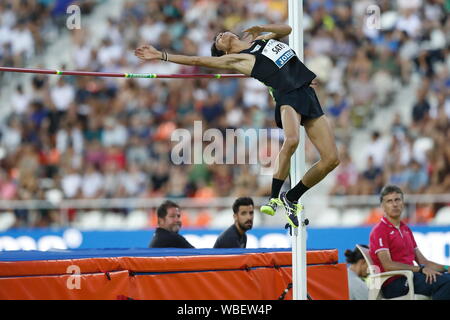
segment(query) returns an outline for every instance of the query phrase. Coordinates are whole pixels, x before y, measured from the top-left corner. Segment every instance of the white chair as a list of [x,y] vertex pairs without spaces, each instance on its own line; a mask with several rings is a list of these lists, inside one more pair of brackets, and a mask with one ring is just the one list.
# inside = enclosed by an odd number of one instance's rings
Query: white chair
[[101,229],[103,224],[103,216],[102,212],[98,211],[91,211],[83,212],[79,211],[77,214],[77,217],[75,221],[73,226],[80,229],[84,230],[88,230]]
[[336,208],[327,208],[323,210],[321,210],[321,212],[316,219],[315,218],[311,219],[312,225],[319,227],[329,227],[340,226],[341,222],[341,216],[340,211]]
[[16,217],[14,213],[12,212],[0,212],[0,231],[5,231],[12,227],[14,225],[16,221]]
[[125,224],[127,229],[141,229],[149,227],[149,214],[146,212],[142,210],[134,210],[128,214],[128,217],[126,218],[126,222]]
[[103,224],[102,229],[111,230],[119,230],[124,228],[125,222],[124,216],[120,213],[110,212],[108,212],[104,214],[103,220]]
[[349,227],[358,226],[363,224],[368,214],[366,210],[360,209],[348,209],[343,212],[341,222],[341,226]]
[[431,222],[432,225],[450,225],[450,206],[445,206],[447,207],[443,207],[438,210],[435,217]]
[[230,209],[226,209],[216,212],[212,212],[211,217],[212,215],[212,220],[210,224],[210,228],[214,228],[221,229],[228,227],[234,222],[233,217],[233,211]]
[[[355,245],[361,252],[366,261],[368,268],[369,273],[368,278],[369,296],[369,300],[430,300],[431,298],[427,296],[416,294],[414,292],[413,272],[409,270],[401,270],[391,271],[380,273],[377,267],[374,265],[369,253],[369,249],[359,245]],[[400,275],[406,277],[408,283],[409,291],[406,295],[394,298],[388,299],[384,298],[382,294],[381,288],[384,282],[390,278],[394,276],[398,276]]]

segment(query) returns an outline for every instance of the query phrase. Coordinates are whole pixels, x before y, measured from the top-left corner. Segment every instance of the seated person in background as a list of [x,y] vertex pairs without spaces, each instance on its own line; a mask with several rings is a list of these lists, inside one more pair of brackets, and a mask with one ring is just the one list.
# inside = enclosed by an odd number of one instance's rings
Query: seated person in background
[[232,208],[233,212],[234,224],[229,227],[228,229],[221,233],[214,244],[214,248],[246,248],[247,239],[246,232],[251,229],[253,225],[254,211],[254,204],[252,199],[247,197],[243,197],[235,200]]
[[[449,266],[439,264],[426,259],[417,246],[414,236],[410,228],[406,224],[401,221],[401,215],[404,208],[403,193],[399,187],[393,185],[389,185],[382,188],[380,199],[384,215],[380,222],[373,228],[370,234],[370,248],[369,252],[375,266],[379,268],[380,272],[400,270],[411,270],[413,273],[414,293],[422,295],[429,296],[434,300],[450,300],[450,274],[447,273]],[[384,297],[389,299],[407,294],[409,290],[405,277],[399,276],[388,279],[383,285],[381,289]],[[415,261],[418,265],[413,265]]]
[[151,248],[167,248],[171,247],[176,248],[194,248],[184,237],[178,234],[179,230],[180,230],[182,225],[181,220],[181,215],[179,206],[175,203],[171,201],[167,200],[157,209],[158,221],[158,227],[156,229],[151,242],[149,246]]
[[[358,248],[356,248],[353,250],[349,249],[345,251],[346,260],[349,265],[347,271],[348,269],[348,278],[349,294],[350,300],[368,300],[368,288],[366,284],[363,280],[368,274],[367,270],[368,266],[362,254]],[[367,248],[369,247],[365,245],[360,246]]]

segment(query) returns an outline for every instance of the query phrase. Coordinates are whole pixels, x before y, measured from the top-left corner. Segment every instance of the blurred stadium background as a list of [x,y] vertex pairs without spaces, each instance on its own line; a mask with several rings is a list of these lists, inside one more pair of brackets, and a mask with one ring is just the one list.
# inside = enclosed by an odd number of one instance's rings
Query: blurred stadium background
[[[155,208],[166,198],[176,199],[183,211],[183,230],[220,230],[232,223],[231,204],[238,196],[252,196],[259,206],[270,193],[271,176],[260,175],[260,165],[172,165],[170,157],[172,132],[178,128],[192,129],[194,120],[201,120],[204,128],[275,128],[271,98],[263,85],[252,79],[169,79],[121,79],[0,73],[0,240],[0,249],[34,248],[32,243],[10,241],[19,228],[28,228],[28,234],[40,234],[42,228],[70,230],[75,248],[81,232],[89,230],[145,230],[156,226]],[[407,195],[405,220],[428,231],[435,226],[444,236],[445,258],[450,259],[450,89],[450,0],[364,0],[358,1],[304,0],[305,63],[318,75],[317,93],[334,130],[341,156],[341,165],[320,184],[305,195],[303,200],[312,229],[330,230],[334,228],[368,228],[380,219],[378,193],[383,185],[390,183],[401,186]],[[192,55],[208,55],[213,35],[224,29],[239,32],[252,25],[271,23],[287,23],[287,0],[92,0],[80,1],[58,0],[9,0],[0,2],[0,66],[69,70],[150,73],[210,73],[215,71],[160,62],[141,63],[132,53],[139,44],[148,43],[171,52]],[[254,229],[277,228],[283,233],[284,217],[280,213],[274,217],[256,216]],[[366,25],[367,9],[373,3],[381,9],[381,30],[371,29]],[[81,29],[67,29],[67,6],[77,4],[81,10]],[[307,140],[306,160],[308,167],[317,160],[317,154]],[[367,241],[354,238],[354,243]]]

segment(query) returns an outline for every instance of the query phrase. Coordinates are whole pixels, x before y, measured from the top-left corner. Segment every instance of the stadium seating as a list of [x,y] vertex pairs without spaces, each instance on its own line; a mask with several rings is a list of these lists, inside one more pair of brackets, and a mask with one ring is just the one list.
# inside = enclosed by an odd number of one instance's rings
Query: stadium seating
[[443,207],[436,212],[436,216],[435,217],[432,221],[431,224],[434,225],[450,225],[450,206],[445,206],[447,207]]
[[213,214],[213,218],[210,225],[211,228],[217,228],[221,229],[229,226],[232,222],[232,211],[229,209],[224,209]]
[[146,212],[142,210],[134,210],[129,213],[126,219],[125,226],[125,228],[130,229],[140,229],[149,227],[149,214]]
[[122,229],[125,224],[125,219],[123,214],[121,213],[120,213],[109,212],[104,215],[103,224],[103,229],[108,230],[118,230]]
[[330,207],[330,208],[325,209],[323,210],[319,213],[312,219],[311,218],[311,222],[313,226],[322,227],[327,227],[340,225],[341,221],[341,214],[339,210],[340,209]]
[[342,227],[350,227],[359,226],[363,224],[368,215],[368,211],[364,209],[360,209],[354,208],[352,209],[348,209],[343,211],[342,218],[340,222]]
[[[270,178],[256,183],[262,176],[254,170],[245,179],[246,188],[239,185],[241,170],[236,167],[221,175],[212,165],[201,168],[201,179],[197,179],[186,165],[159,175],[159,162],[165,162],[168,152],[157,143],[166,143],[172,129],[190,127],[194,118],[203,121],[204,128],[274,128],[273,108],[264,85],[248,80],[215,80],[115,79],[47,76],[1,72],[0,80],[0,198],[10,200],[43,200],[57,207],[63,200],[81,198],[106,198],[168,196],[175,193],[177,197],[213,196],[227,197],[242,192],[267,197],[270,192]],[[348,170],[336,180],[336,190],[332,194],[334,174],[314,187],[314,194],[320,196],[371,196],[380,191],[373,181],[362,187],[361,177],[366,168],[367,148],[371,146],[370,134],[376,130],[387,147],[376,153],[383,159],[378,165],[383,172],[382,185],[393,181],[391,163],[401,162],[405,172],[412,158],[419,158],[424,167],[436,168],[445,146],[445,128],[450,120],[440,116],[439,109],[448,105],[448,51],[445,41],[448,7],[429,0],[411,11],[411,21],[407,22],[402,8],[394,1],[384,2],[380,17],[381,30],[358,27],[367,16],[365,1],[328,1],[323,7],[316,1],[305,1],[304,12],[305,64],[318,74],[316,93],[331,124],[339,147],[346,146],[350,155]],[[35,1],[13,1],[0,3],[0,66],[96,71],[155,73],[211,73],[209,69],[184,67],[159,61],[144,63],[134,56],[134,49],[141,43],[149,43],[175,54],[209,55],[212,35],[225,28],[240,33],[258,16],[258,24],[288,22],[286,1],[264,1],[230,2],[230,9],[236,16],[231,20],[219,0],[210,1],[206,7],[203,1],[186,0],[175,10],[171,0],[161,0],[154,7],[137,0],[123,1],[93,1],[85,11],[85,2],[79,2],[83,13],[81,30],[67,30],[65,22],[66,10],[52,11],[52,1],[38,1],[42,7],[36,12]],[[308,218],[318,226],[349,226],[364,225],[358,213],[343,208],[342,214],[332,209],[308,210]],[[94,178],[117,181],[120,174],[131,175],[129,164],[133,162],[139,167],[124,191],[114,183],[106,184],[97,183],[92,194],[77,190],[79,181],[89,191],[88,165],[92,161],[97,166]],[[23,210],[16,224],[30,227],[67,226],[55,213],[41,220],[39,211]],[[232,220],[228,214],[204,214],[201,221],[194,220],[185,226],[224,227]],[[428,183],[425,187],[427,194],[446,194],[446,172],[432,179],[430,170],[424,170]],[[102,217],[88,215],[75,221],[89,228],[102,228]],[[137,215],[123,219],[125,228],[138,228],[146,219]],[[116,174],[108,173],[101,159],[106,157],[120,167]],[[307,141],[305,157],[307,167],[318,159]],[[28,172],[26,166],[18,166],[18,157],[23,163],[39,161],[39,170]],[[442,211],[433,225],[450,225],[449,218]],[[261,218],[264,226],[279,225],[283,215],[271,219]],[[219,96],[211,116],[208,102],[215,94]],[[25,20],[24,39],[13,35]],[[121,218],[108,217],[107,225],[115,226]],[[56,81],[65,80],[64,90],[57,89]],[[394,150],[404,150],[399,159],[393,159]],[[305,197],[305,209],[317,206]],[[398,136],[399,145],[387,152],[393,145],[393,136]],[[371,215],[366,223],[377,223],[377,216]],[[335,102],[334,95],[342,95],[345,101]],[[430,223],[427,215],[417,223]],[[9,49],[24,48],[20,55]],[[367,70],[366,81],[357,81]],[[110,107],[106,118],[102,105]],[[399,115],[399,123],[393,123],[394,115]],[[150,225],[155,227],[154,218],[150,216]],[[117,145],[114,151],[109,148],[111,143]],[[104,139],[118,134],[118,139]],[[213,212],[221,208],[206,208]]]
[[1,212],[0,215],[0,231],[8,230],[10,228],[15,224],[16,220],[14,213],[10,212]]
[[101,228],[103,225],[103,213],[99,211],[88,211],[84,212],[79,212],[73,224],[73,226],[84,230],[92,230]]

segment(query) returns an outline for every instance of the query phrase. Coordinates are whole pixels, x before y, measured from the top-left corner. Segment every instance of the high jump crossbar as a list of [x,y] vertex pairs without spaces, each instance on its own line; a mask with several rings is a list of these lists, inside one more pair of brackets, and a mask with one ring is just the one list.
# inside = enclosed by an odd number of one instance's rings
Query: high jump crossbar
[[189,78],[207,78],[212,79],[235,78],[248,78],[248,76],[241,74],[166,74],[144,73],[124,73],[102,72],[74,71],[54,70],[38,69],[22,68],[4,67],[0,67],[0,72],[30,73],[38,74],[42,74],[64,76],[91,76],[100,77],[131,78],[164,79]]

